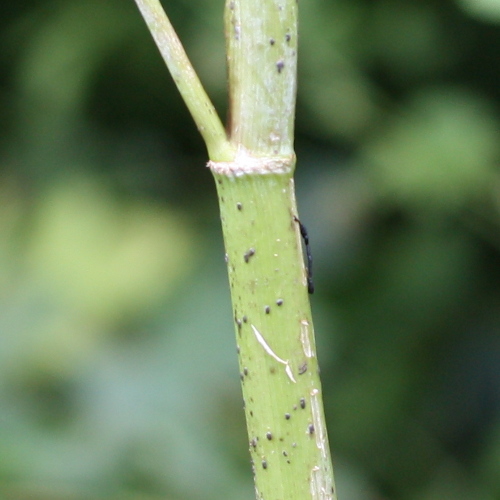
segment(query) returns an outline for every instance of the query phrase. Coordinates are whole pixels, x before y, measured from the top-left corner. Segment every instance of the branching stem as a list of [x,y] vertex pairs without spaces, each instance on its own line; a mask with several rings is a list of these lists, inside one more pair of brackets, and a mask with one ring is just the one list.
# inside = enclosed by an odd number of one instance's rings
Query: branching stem
[[[231,292],[241,379],[257,499],[316,500],[337,500],[325,420],[308,291],[312,294],[312,262],[307,231],[298,219],[293,178],[295,163],[293,143],[297,58],[297,0],[226,0],[225,19],[230,103],[229,140],[213,106],[204,91],[179,41],[158,0],[135,0],[207,145],[210,158],[208,165],[215,178],[219,200]],[[304,266],[301,235],[304,239],[307,256],[308,270]]]

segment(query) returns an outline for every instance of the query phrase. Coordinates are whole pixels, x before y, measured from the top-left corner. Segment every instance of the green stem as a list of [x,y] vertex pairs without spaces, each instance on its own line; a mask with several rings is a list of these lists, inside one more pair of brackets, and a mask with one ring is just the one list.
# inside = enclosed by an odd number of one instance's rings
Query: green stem
[[214,107],[201,84],[189,60],[179,39],[161,5],[159,0],[135,0],[169,70],[205,142],[210,159],[220,161],[230,161],[234,156],[234,152],[227,139],[226,133]]
[[157,0],[136,0],[168,66],[207,144],[211,167],[217,186],[225,244],[250,448],[254,469],[257,500],[335,500],[336,496],[323,407],[313,328],[294,191],[293,174],[295,163],[293,140],[297,55],[297,0],[226,0],[225,18],[230,96],[231,133],[229,141],[170,24]]
[[254,156],[289,156],[293,154],[293,133],[295,109],[297,57],[297,0],[226,0],[225,21],[229,83],[230,91],[231,141],[239,147],[243,147]]
[[248,433],[254,472],[257,499],[316,500],[335,500],[336,495],[324,413],[307,285],[294,191],[293,174],[295,163],[293,143],[297,56],[297,0],[226,0],[225,21],[230,92],[231,140],[238,152],[233,163],[210,162],[217,186],[226,251]]
[[213,165],[219,198],[229,274],[241,378],[250,448],[254,470],[257,499],[318,500],[335,499],[334,481],[324,415],[312,320],[307,289],[306,272],[303,265],[301,238],[298,224],[294,219],[296,208],[292,168],[281,173],[233,175]]

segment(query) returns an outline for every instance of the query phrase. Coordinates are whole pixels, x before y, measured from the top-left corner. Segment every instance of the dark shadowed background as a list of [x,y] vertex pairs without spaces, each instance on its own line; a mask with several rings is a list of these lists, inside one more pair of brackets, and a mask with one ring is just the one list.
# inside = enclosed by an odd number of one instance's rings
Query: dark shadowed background
[[[250,500],[254,497],[240,390],[230,303],[216,197],[204,146],[132,0],[3,0],[0,19],[0,498],[12,500]],[[312,296],[330,436],[340,500],[498,500],[500,496],[500,6],[499,0],[301,0],[298,100],[296,134],[298,200],[301,219],[308,227],[315,261],[316,293]],[[164,4],[222,117],[227,113],[222,0],[171,0]]]

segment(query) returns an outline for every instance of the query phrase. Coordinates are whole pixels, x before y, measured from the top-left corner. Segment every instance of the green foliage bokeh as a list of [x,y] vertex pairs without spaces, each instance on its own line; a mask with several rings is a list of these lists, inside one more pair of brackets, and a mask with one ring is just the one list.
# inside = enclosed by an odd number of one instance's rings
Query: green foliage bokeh
[[[16,500],[125,500],[253,498],[218,209],[204,147],[132,0],[26,0],[2,3],[0,73],[0,498]],[[500,1],[447,0],[310,0],[301,3],[299,75],[296,134],[298,202],[302,221],[308,226],[315,262],[316,291],[313,301],[328,423],[340,499],[436,500],[441,498],[489,500],[500,498],[500,107]],[[222,1],[177,0],[164,5],[221,116],[227,113]]]

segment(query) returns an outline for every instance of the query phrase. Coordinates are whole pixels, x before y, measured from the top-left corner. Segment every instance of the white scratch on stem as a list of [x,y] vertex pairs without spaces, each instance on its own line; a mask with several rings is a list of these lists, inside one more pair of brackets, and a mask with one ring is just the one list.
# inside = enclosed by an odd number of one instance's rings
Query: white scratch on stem
[[321,471],[320,467],[314,466],[311,472],[310,488],[311,494],[313,500],[332,500],[334,497],[332,486],[325,473]]
[[323,423],[319,395],[319,390],[315,388],[311,392],[311,406],[313,422],[315,430],[316,444],[321,453],[323,459],[326,459],[328,455],[328,446]]
[[281,364],[285,365],[285,371],[287,375],[293,383],[297,383],[293,376],[293,374],[289,365],[289,360],[284,360],[277,356],[266,341],[262,335],[252,323],[251,325],[252,329],[259,343],[263,348],[266,352],[268,354],[274,359]]
[[301,342],[305,356],[309,358],[313,357],[314,353],[311,345],[310,336],[309,322],[305,319],[301,321]]

